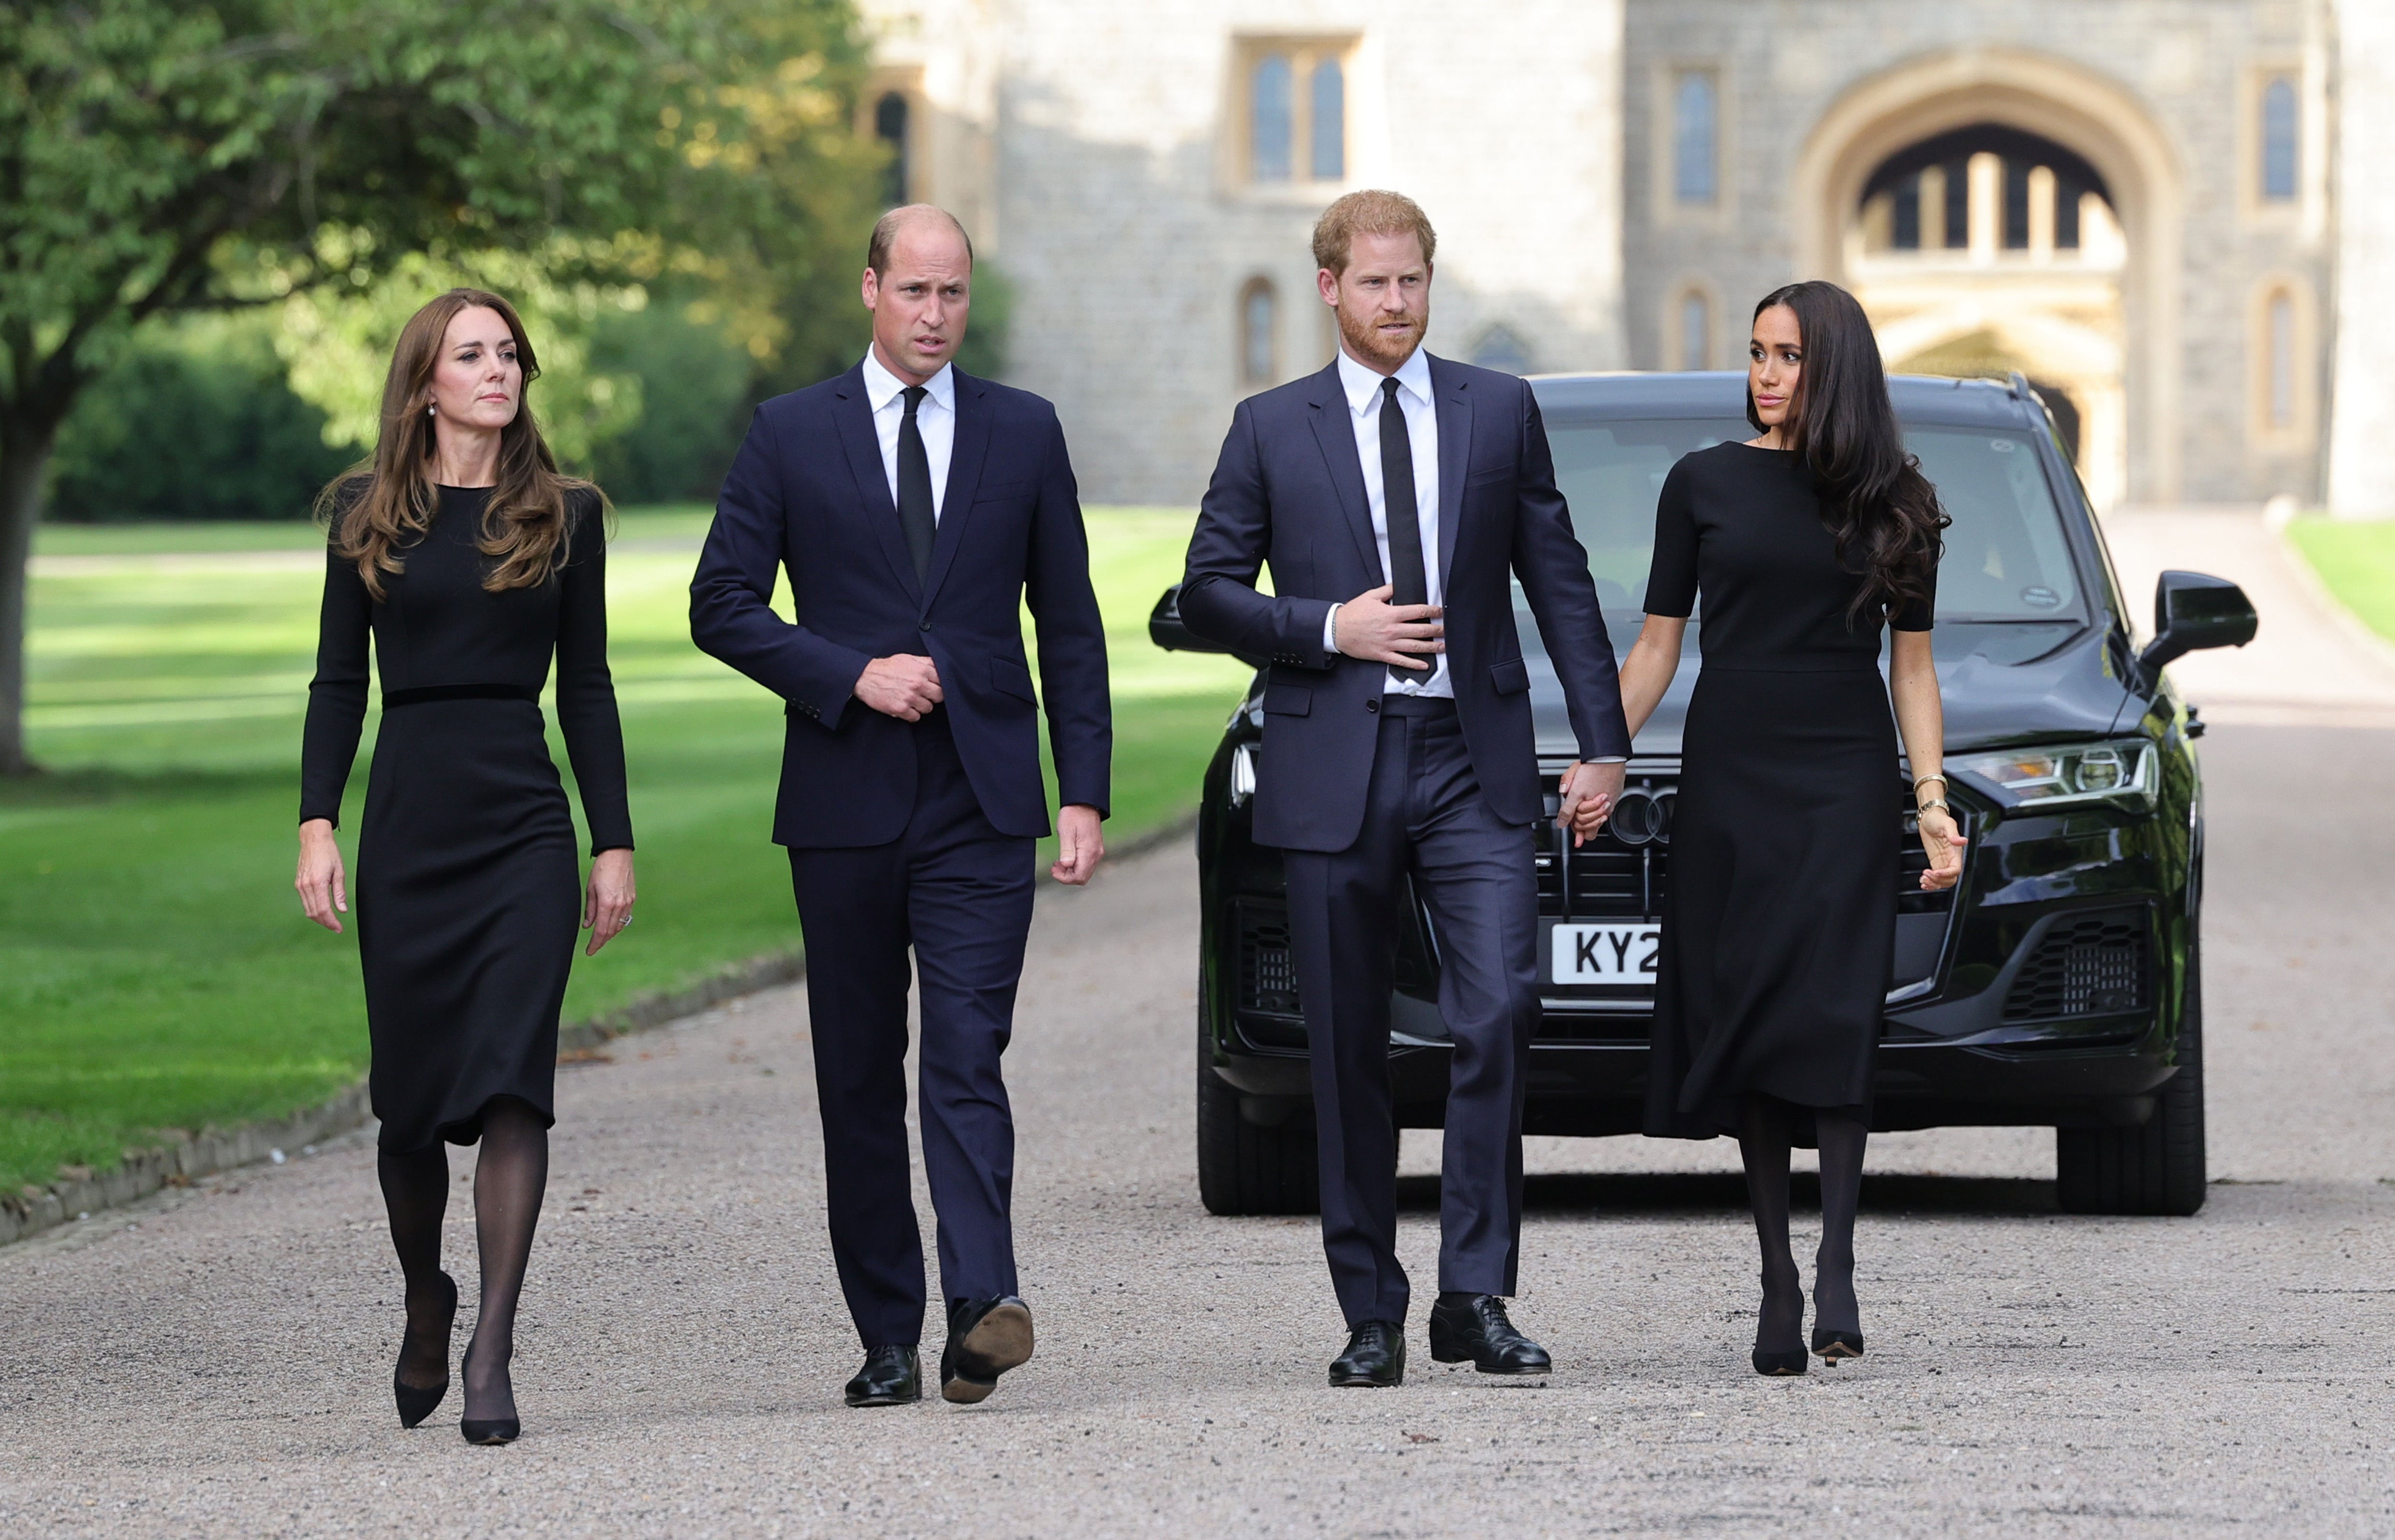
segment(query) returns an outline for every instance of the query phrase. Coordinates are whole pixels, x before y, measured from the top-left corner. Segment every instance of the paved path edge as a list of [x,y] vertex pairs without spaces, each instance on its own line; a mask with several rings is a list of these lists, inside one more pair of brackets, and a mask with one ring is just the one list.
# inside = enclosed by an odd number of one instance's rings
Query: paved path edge
[[[127,1150],[120,1165],[110,1170],[0,1195],[0,1246],[22,1240],[98,1211],[136,1202],[165,1188],[267,1160],[357,1127],[371,1118],[367,1086],[363,1080],[318,1107],[227,1130],[205,1129],[161,1149]],[[657,1028],[725,1001],[795,982],[804,977],[804,954],[795,949],[735,964],[683,988],[640,997],[615,1009],[560,1029],[560,1054],[586,1053],[615,1038]],[[1108,850],[1108,861],[1128,860],[1193,834],[1198,817],[1193,809]],[[1059,886],[1041,874],[1042,892]]]

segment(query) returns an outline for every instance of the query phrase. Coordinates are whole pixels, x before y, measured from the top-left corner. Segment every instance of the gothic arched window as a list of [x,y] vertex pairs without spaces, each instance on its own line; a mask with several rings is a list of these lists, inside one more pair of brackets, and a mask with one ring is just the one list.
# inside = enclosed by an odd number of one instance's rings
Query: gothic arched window
[[1702,291],[1691,289],[1683,293],[1676,307],[1677,344],[1677,366],[1683,370],[1702,370],[1711,366],[1714,350],[1712,341],[1712,308],[1708,297]]
[[1269,279],[1259,277],[1250,280],[1240,292],[1237,319],[1240,381],[1249,386],[1268,386],[1277,381],[1277,309],[1276,293]]
[[908,203],[908,143],[909,104],[905,93],[894,90],[884,93],[876,103],[874,114],[875,136],[891,148],[891,158],[883,173],[883,204],[891,207]]
[[1694,70],[1678,74],[1674,95],[1674,190],[1675,201],[1683,204],[1711,204],[1716,200],[1718,177],[1718,108],[1715,78],[1712,72]]
[[2274,202],[2291,201],[2297,196],[2299,153],[2297,97],[2294,82],[2283,75],[2270,80],[2263,90],[2260,107],[2260,175],[2262,198]]
[[1287,54],[1268,53],[1260,58],[1253,67],[1250,88],[1250,150],[1251,177],[1258,182],[1288,181],[1292,174],[1293,110],[1291,65]]
[[1336,58],[1322,59],[1313,69],[1311,83],[1311,174],[1317,181],[1337,181],[1345,178],[1345,119],[1343,67]]

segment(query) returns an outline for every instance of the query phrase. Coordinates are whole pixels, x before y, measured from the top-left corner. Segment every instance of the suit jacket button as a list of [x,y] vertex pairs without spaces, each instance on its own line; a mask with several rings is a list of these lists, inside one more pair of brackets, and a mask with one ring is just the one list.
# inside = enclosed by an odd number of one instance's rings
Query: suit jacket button
[[1377,713],[1380,705],[1379,699],[1368,699],[1366,704],[1367,712]]
[[929,633],[933,627],[930,619],[925,619],[919,624],[919,632]]

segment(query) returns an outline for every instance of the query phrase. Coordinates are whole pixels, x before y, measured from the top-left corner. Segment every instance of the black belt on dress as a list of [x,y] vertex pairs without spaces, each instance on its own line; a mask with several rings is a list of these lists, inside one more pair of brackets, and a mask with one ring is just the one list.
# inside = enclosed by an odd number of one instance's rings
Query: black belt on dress
[[427,686],[385,692],[381,698],[384,711],[434,702],[474,699],[520,701],[537,704],[540,691],[526,687],[498,683]]

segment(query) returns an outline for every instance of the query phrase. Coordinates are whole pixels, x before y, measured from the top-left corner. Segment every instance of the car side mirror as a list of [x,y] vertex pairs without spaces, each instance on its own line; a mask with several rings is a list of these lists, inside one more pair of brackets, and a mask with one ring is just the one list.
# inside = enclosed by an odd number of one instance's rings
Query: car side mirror
[[1189,630],[1180,614],[1179,600],[1182,585],[1176,584],[1166,588],[1152,610],[1147,623],[1151,642],[1161,650],[1232,655],[1252,667],[1265,667],[1265,661],[1238,652],[1198,636]]
[[2158,678],[2163,667],[2189,652],[2199,650],[2244,645],[2256,637],[2259,618],[2251,601],[2237,585],[2223,579],[2191,572],[2165,571],[2158,578],[2155,601],[2155,636],[2138,656],[2138,667],[2149,680]]
[[1165,651],[1223,653],[1227,650],[1189,631],[1179,612],[1180,584],[1174,584],[1166,588],[1152,610],[1148,621],[1149,635],[1153,644]]

